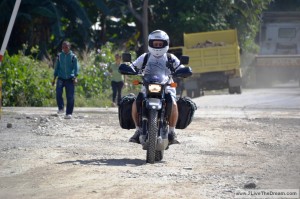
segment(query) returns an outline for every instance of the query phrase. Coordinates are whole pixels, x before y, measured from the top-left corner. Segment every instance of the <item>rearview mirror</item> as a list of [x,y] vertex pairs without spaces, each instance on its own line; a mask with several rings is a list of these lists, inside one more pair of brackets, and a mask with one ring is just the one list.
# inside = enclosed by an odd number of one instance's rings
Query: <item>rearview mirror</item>
[[131,54],[129,53],[124,53],[123,52],[122,57],[123,62],[131,62]]
[[192,75],[192,71],[191,67],[187,67],[187,66],[183,68],[180,68],[173,73],[174,78],[175,77],[182,78],[186,78]]
[[189,62],[189,56],[184,56],[183,54],[180,58],[180,63],[184,65],[187,65]]
[[134,69],[129,66],[125,64],[120,64],[119,68],[119,72],[122,74],[127,75],[137,75],[137,73]]

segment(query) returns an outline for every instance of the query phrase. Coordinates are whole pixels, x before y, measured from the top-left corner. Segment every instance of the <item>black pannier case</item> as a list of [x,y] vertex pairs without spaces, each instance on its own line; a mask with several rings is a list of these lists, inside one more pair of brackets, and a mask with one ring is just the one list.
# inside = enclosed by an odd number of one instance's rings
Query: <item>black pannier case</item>
[[126,129],[135,129],[135,125],[133,120],[132,117],[131,113],[132,109],[132,105],[136,97],[134,94],[128,94],[130,95],[123,96],[120,101],[118,109],[118,113],[119,121],[121,128]]
[[193,119],[194,113],[197,109],[197,107],[195,103],[188,97],[177,97],[178,114],[178,120],[176,124],[176,129],[184,129],[191,123]]

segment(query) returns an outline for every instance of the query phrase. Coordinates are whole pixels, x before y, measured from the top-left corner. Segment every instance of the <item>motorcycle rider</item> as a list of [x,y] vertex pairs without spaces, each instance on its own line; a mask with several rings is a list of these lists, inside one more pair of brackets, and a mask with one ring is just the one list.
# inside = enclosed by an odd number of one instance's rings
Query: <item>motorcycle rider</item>
[[[171,74],[171,70],[175,70],[184,66],[180,64],[180,62],[176,56],[171,53],[167,54],[169,47],[169,37],[165,31],[159,30],[155,30],[149,34],[148,39],[148,46],[149,54],[145,53],[138,57],[130,66],[139,70],[144,67],[143,74],[151,74],[154,70],[156,73],[158,71],[162,73]],[[169,86],[166,89],[166,93],[170,93],[172,100],[172,107],[169,119],[169,144],[179,144],[177,137],[175,133],[175,127],[177,122],[178,116],[178,110],[176,100],[176,89]],[[129,140],[129,142],[139,143],[140,136],[142,131],[142,129],[139,123],[139,118],[137,106],[137,100],[135,100],[132,106],[132,117],[136,126],[136,130],[133,136]],[[145,56],[147,56],[147,63],[144,63]],[[150,62],[152,66],[155,65],[155,68],[150,68]],[[144,86],[142,89],[142,93],[145,93]],[[170,67],[167,67],[168,62],[169,64]],[[172,78],[170,83],[173,81]],[[145,66],[142,65],[145,64]]]

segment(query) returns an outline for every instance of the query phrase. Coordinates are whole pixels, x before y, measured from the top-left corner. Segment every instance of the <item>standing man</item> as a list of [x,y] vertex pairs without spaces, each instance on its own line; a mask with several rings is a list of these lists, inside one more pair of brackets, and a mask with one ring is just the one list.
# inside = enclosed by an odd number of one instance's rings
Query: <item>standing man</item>
[[58,114],[63,113],[64,113],[64,103],[62,95],[63,93],[63,88],[65,87],[66,96],[67,102],[65,119],[71,119],[74,107],[74,103],[75,99],[74,100],[75,90],[75,86],[77,83],[77,78],[79,71],[79,66],[78,61],[76,55],[69,49],[71,49],[71,45],[69,41],[64,41],[62,45],[62,52],[58,54],[56,62],[54,74],[54,78],[52,82],[52,86],[56,85],[55,84],[56,79],[57,77],[56,88],[56,98],[58,109]]
[[119,73],[118,69],[121,62],[121,55],[117,53],[116,55],[115,53],[115,63],[111,64],[110,68],[111,78],[112,96],[112,106],[114,107],[118,106],[121,99],[121,95],[122,89],[124,85],[124,79],[123,75]]

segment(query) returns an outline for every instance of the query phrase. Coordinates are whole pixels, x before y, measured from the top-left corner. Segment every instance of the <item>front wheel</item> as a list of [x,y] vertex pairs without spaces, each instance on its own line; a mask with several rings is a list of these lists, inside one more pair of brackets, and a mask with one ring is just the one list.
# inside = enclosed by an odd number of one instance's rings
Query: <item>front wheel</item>
[[156,159],[162,159],[162,153],[159,153],[159,151],[156,151],[156,147],[158,128],[158,112],[155,110],[149,110],[148,135],[148,145],[146,158],[146,162],[152,164],[154,163]]
[[161,161],[163,158],[164,151],[156,151],[155,154],[155,161]]

